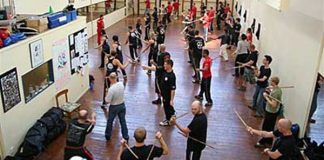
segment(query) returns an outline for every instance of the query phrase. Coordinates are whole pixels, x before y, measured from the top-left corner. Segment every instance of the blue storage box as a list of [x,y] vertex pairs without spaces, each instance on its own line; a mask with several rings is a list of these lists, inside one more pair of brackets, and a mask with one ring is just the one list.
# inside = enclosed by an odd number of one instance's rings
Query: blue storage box
[[72,20],[72,16],[70,12],[65,12],[65,16],[67,17],[67,23],[71,22]]
[[67,23],[68,21],[68,19],[66,15],[62,12],[56,12],[58,13],[50,14],[48,17],[48,22],[49,20],[48,27],[49,28],[51,28],[49,29],[54,28],[60,26]]
[[71,16],[72,21],[73,20],[76,20],[77,18],[77,11],[75,10],[71,10],[73,11],[69,11],[69,12]]

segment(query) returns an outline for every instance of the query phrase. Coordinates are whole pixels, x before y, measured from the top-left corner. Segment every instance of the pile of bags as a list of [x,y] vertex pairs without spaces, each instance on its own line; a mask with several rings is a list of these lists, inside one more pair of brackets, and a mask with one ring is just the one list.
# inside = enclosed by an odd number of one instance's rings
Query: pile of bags
[[324,160],[324,141],[320,144],[319,144],[315,141],[313,140],[312,142],[310,138],[304,138],[304,140],[306,144],[306,148],[304,152],[307,157],[311,160]]
[[0,48],[2,48],[8,46],[24,39],[26,39],[26,37],[24,33],[10,33],[10,31],[6,28],[0,28]]

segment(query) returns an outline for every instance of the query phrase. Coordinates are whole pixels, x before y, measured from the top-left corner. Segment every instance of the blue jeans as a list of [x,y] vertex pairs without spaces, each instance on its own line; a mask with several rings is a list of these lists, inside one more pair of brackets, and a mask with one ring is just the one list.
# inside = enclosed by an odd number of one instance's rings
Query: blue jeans
[[128,130],[125,117],[126,111],[125,105],[123,102],[122,104],[116,105],[110,105],[109,108],[108,118],[105,132],[105,136],[107,140],[110,140],[112,129],[112,125],[114,120],[117,114],[120,121],[121,129],[122,133],[122,137],[126,140],[130,139],[129,138],[128,134]]
[[258,85],[256,85],[256,86],[253,98],[253,103],[252,107],[256,109],[256,115],[262,115],[263,117],[264,113],[265,101],[263,95],[264,90],[265,92],[265,88],[261,87]]

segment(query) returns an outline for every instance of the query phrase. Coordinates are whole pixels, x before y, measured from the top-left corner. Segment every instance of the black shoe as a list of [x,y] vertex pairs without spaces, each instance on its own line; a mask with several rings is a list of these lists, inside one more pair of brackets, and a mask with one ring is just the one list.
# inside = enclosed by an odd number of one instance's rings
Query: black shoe
[[232,74],[233,75],[231,76],[238,77],[240,76],[236,74]]
[[207,107],[210,107],[214,104],[212,102],[208,102],[204,105]]
[[196,95],[195,98],[196,99],[200,101],[204,100],[203,99],[203,97],[198,95]]
[[110,137],[105,136],[106,141],[110,141]]
[[104,66],[100,66],[97,68],[102,69],[104,68]]
[[193,62],[189,60],[190,61],[186,61],[191,64]]
[[316,123],[316,120],[315,119],[311,119],[310,122],[311,123]]
[[161,104],[161,99],[159,98],[156,100],[152,101],[152,104]]

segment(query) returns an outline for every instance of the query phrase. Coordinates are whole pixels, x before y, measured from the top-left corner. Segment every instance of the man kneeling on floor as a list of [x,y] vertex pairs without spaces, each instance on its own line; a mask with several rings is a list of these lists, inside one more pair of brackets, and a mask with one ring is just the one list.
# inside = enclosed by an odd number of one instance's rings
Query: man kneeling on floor
[[124,139],[121,140],[121,144],[120,149],[118,156],[122,160],[151,160],[155,158],[156,157],[161,157],[161,155],[167,155],[168,153],[168,147],[163,138],[161,133],[157,132],[155,136],[156,138],[159,142],[161,146],[162,147],[158,147],[153,144],[154,145],[145,145],[144,140],[145,142],[146,136],[146,132],[145,128],[142,127],[138,128],[134,131],[134,137],[136,141],[134,147],[126,149],[127,141]]

